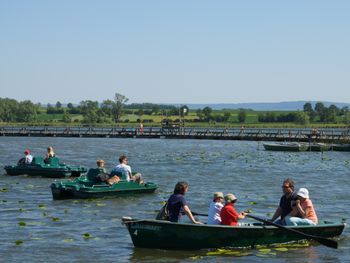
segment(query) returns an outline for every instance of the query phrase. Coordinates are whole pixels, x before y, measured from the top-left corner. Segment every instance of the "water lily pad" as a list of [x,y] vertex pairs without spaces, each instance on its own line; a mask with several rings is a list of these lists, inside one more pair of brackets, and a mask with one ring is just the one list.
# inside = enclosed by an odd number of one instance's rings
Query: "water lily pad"
[[8,188],[2,188],[1,190],[0,188],[0,192],[8,192],[9,191]]
[[41,209],[46,209],[45,204],[42,204],[42,203],[37,206]]
[[277,247],[279,248],[275,248],[273,249],[280,252],[284,252],[288,251],[288,248],[284,247]]
[[264,253],[270,253],[271,251],[271,249],[265,248],[261,249],[259,249],[259,252]]
[[24,227],[22,226],[26,226],[26,223],[24,222],[19,222],[18,225]]
[[68,239],[64,239],[63,242],[68,243],[74,242],[74,239],[72,238],[66,238]]
[[52,221],[59,221],[61,219],[57,217],[52,217]]
[[23,241],[21,240],[16,240],[15,243],[17,245],[22,245],[23,243]]
[[87,239],[92,238],[92,235],[88,233],[84,233],[83,236],[84,239]]

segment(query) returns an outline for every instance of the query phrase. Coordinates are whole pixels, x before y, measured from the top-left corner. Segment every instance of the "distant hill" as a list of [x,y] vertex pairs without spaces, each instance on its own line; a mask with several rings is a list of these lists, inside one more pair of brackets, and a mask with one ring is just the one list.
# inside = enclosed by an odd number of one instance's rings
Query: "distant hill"
[[[238,108],[250,109],[260,111],[286,111],[303,110],[304,103],[310,102],[314,107],[316,103],[321,101],[290,101],[291,102],[279,102],[275,103],[271,102],[271,103],[266,102],[258,103],[232,103],[210,104],[185,104],[191,109],[202,109],[207,106],[217,110],[226,109],[240,109]],[[333,104],[337,106],[338,108],[342,108],[346,106],[350,108],[350,103],[339,103],[322,101],[323,104],[327,107]],[[175,104],[178,105],[180,104]]]

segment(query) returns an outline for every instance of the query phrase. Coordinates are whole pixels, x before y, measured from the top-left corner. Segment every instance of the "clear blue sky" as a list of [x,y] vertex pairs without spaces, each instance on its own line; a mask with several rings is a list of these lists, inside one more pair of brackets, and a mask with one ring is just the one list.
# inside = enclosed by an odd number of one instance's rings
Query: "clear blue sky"
[[112,99],[117,91],[129,98],[129,102],[180,103],[216,103],[271,102],[303,100],[350,102],[350,1],[334,1],[310,0],[282,1],[278,0],[234,1],[177,0],[172,1],[65,0],[50,1],[44,0],[0,0],[0,96],[43,103],[68,102],[78,103],[83,100],[97,100]]

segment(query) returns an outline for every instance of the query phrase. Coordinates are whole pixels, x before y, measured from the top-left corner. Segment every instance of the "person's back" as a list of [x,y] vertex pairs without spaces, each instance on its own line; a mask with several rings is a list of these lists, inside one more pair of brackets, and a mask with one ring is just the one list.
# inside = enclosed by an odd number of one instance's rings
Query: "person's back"
[[215,192],[214,195],[213,201],[210,203],[210,207],[209,207],[207,224],[218,225],[222,224],[221,223],[221,218],[220,214],[221,210],[223,207],[222,201],[223,199],[223,193],[221,192]]
[[125,174],[127,182],[128,181],[130,181],[131,169],[132,168],[128,165],[120,163],[121,164],[116,165],[113,169],[113,171],[117,172],[118,173]]
[[26,164],[31,164],[33,160],[33,156],[31,155],[29,150],[25,150],[24,155],[25,153],[24,162]]
[[169,221],[174,222],[178,222],[181,216],[181,208],[187,204],[186,199],[185,201],[184,195],[180,194],[173,194],[169,197],[168,202],[169,220]]

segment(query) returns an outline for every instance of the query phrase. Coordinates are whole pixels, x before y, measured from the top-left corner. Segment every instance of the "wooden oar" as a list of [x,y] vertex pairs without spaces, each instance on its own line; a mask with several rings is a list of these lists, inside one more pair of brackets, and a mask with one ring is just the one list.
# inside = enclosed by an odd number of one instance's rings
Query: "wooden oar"
[[297,234],[306,238],[312,239],[320,243],[321,244],[331,248],[337,249],[338,248],[338,244],[337,241],[333,240],[318,236],[307,234],[291,228],[285,227],[287,226],[280,225],[270,221],[262,219],[262,218],[254,216],[255,215],[246,214],[246,217],[249,217],[261,222],[266,223],[264,224],[275,226],[275,227],[283,229],[287,231],[293,232]]

